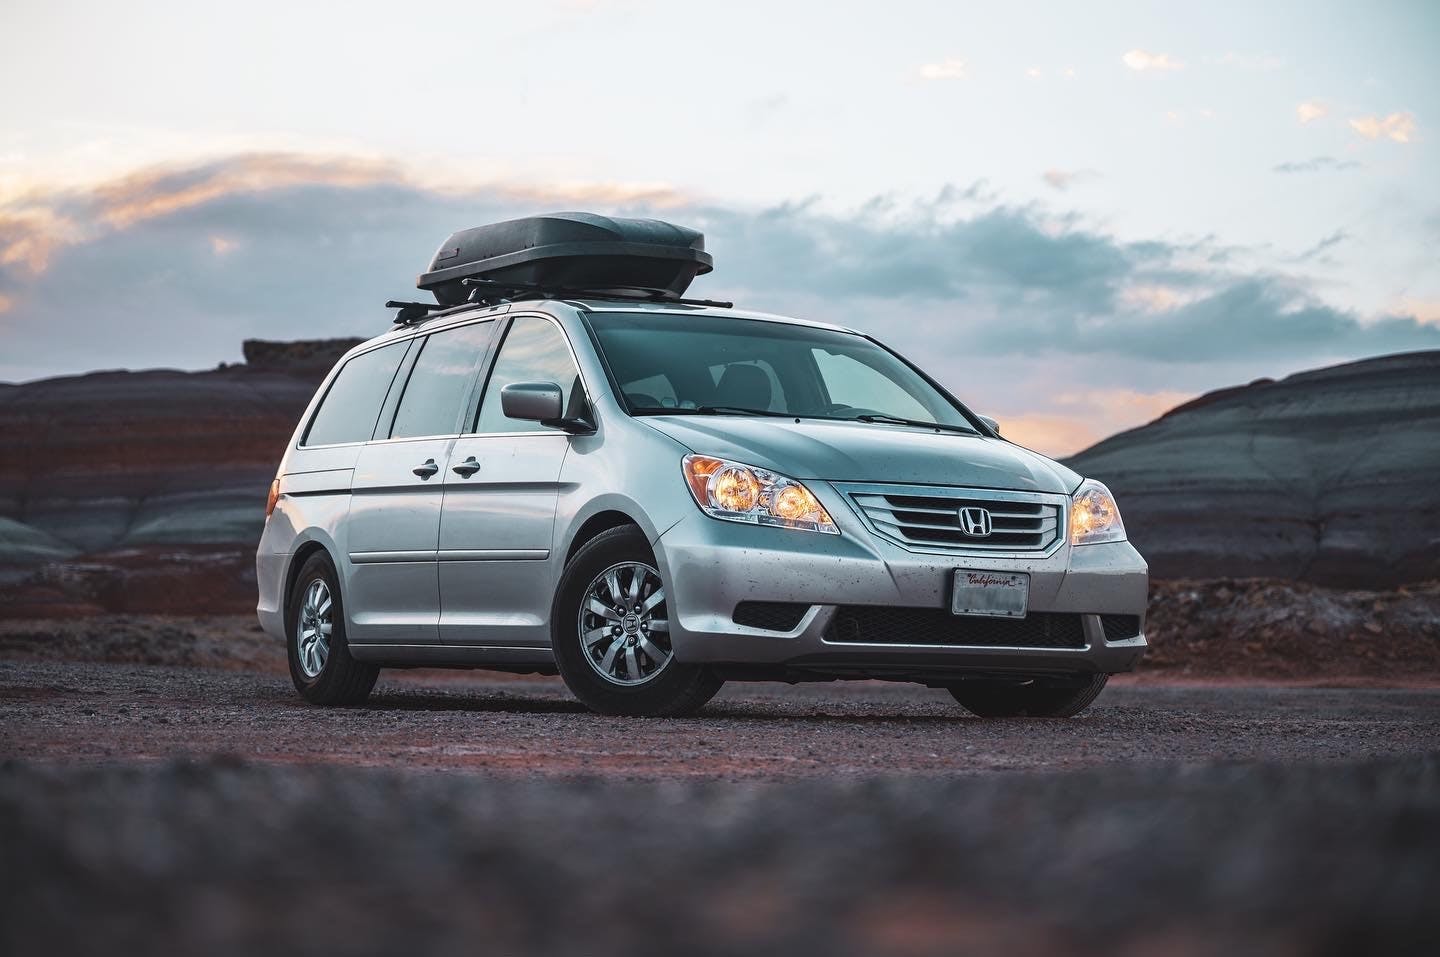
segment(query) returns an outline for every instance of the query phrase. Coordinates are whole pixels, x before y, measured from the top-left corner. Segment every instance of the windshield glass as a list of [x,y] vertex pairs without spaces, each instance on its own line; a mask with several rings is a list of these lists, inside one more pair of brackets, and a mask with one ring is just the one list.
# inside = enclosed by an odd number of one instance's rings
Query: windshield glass
[[633,414],[677,414],[711,412],[722,414],[766,413],[815,418],[851,419],[876,416],[971,429],[969,421],[953,403],[898,357],[859,335],[804,326],[740,318],[652,313],[591,313],[589,318],[602,350]]

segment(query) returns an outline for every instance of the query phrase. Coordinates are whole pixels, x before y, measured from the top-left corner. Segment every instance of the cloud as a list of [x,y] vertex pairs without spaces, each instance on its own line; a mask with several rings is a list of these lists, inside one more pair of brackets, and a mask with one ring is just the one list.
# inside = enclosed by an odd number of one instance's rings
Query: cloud
[[1067,171],[1053,168],[1047,170],[1042,174],[1042,178],[1046,184],[1057,190],[1062,191],[1068,190],[1071,186],[1097,179],[1101,176],[1097,171],[1086,169]]
[[1183,69],[1184,63],[1166,54],[1153,54],[1140,49],[1132,49],[1124,54],[1121,59],[1125,66],[1132,70],[1139,72],[1148,71],[1174,71]]
[[1353,160],[1340,160],[1327,155],[1313,157],[1309,160],[1284,162],[1272,167],[1273,172],[1285,174],[1318,172],[1329,171],[1336,172],[1361,168],[1363,164]]
[[1328,105],[1319,101],[1311,100],[1300,103],[1296,108],[1297,119],[1302,125],[1310,123],[1327,115],[1329,111]]
[[1316,244],[1300,254],[1296,257],[1297,261],[1306,261],[1315,259],[1323,254],[1328,250],[1352,238],[1349,234],[1341,229],[1319,240]]
[[847,213],[825,211],[811,198],[758,209],[685,196],[663,186],[503,184],[445,191],[361,166],[312,164],[308,183],[298,166],[243,156],[190,169],[149,171],[95,187],[32,194],[26,207],[49,215],[19,217],[0,207],[0,250],[49,244],[45,268],[34,269],[24,254],[0,264],[0,294],[8,306],[0,332],[0,381],[105,367],[205,367],[237,358],[241,339],[371,335],[389,327],[383,300],[417,296],[412,284],[440,240],[455,228],[565,207],[667,219],[704,229],[718,269],[695,284],[696,295],[736,300],[755,308],[836,322],[878,334],[978,406],[1069,420],[1074,436],[1132,426],[1150,410],[1121,403],[1105,414],[1057,398],[1116,381],[1143,393],[1200,391],[1317,361],[1440,346],[1440,327],[1400,314],[1371,319],[1326,304],[1307,280],[1241,268],[1211,241],[1126,240],[1070,214],[1006,202],[984,183],[951,185],[923,204],[886,199]]
[[954,80],[959,80],[967,78],[968,68],[966,61],[956,58],[949,58],[939,62],[925,64],[920,67],[919,74],[922,79],[931,81]]
[[1403,296],[1396,305],[1396,313],[1413,315],[1417,321],[1423,324],[1440,327],[1440,298],[1430,299],[1419,298],[1410,296]]
[[1153,313],[1158,313],[1170,311],[1196,298],[1191,292],[1160,284],[1140,284],[1130,286],[1122,290],[1120,297],[1121,303],[1130,309]]
[[1359,135],[1370,140],[1376,140],[1383,137],[1402,144],[1411,143],[1416,131],[1416,123],[1413,114],[1406,112],[1395,112],[1383,117],[1367,116],[1353,118],[1348,121],[1351,128]]

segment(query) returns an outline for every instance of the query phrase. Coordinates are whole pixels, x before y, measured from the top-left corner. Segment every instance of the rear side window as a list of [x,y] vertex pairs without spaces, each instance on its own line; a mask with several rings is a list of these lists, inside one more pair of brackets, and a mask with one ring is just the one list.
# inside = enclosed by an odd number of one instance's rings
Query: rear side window
[[311,421],[301,444],[311,446],[369,441],[373,434],[382,405],[406,351],[407,342],[397,342],[349,359],[335,378]]
[[410,374],[397,410],[391,437],[397,438],[455,434],[458,430],[458,425],[482,358],[493,334],[495,322],[483,322],[435,333],[427,338]]

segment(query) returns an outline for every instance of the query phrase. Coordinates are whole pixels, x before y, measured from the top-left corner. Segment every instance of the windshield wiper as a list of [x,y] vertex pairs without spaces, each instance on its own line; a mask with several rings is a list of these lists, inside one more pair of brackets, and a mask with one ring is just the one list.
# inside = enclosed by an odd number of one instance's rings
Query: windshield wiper
[[751,415],[773,417],[794,417],[788,413],[743,407],[719,405],[707,405],[698,407],[695,411],[701,414],[726,414]]
[[717,406],[708,405],[691,408],[681,407],[637,407],[632,410],[632,414],[639,415],[716,415],[720,414],[749,415],[771,417],[792,417],[789,413],[735,406]]
[[869,423],[882,423],[911,426],[965,434],[978,435],[977,431],[967,426],[954,425],[945,423],[930,422],[883,414],[863,414],[851,417],[851,420]]

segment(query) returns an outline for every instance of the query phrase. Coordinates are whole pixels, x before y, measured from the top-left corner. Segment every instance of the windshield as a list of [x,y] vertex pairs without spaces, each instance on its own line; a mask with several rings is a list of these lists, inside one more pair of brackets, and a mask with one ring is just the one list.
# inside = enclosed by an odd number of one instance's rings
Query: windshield
[[901,359],[859,334],[743,318],[652,313],[593,313],[588,317],[632,414],[767,414],[814,418],[903,420],[971,431],[973,427],[956,405]]

